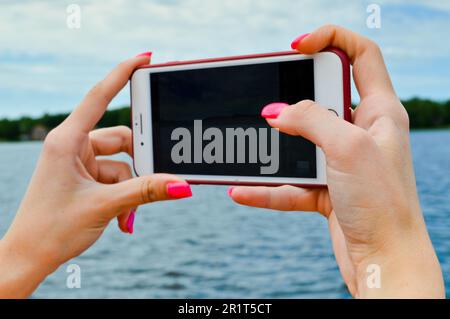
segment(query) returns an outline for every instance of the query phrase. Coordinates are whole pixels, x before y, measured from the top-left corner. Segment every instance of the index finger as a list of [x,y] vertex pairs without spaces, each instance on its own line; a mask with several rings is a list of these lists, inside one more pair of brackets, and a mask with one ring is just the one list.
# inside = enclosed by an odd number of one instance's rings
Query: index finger
[[255,186],[243,186],[233,187],[229,189],[228,194],[234,201],[240,204],[254,207],[271,209],[283,211],[292,211],[319,212],[327,218],[332,208],[331,203],[327,194],[328,190],[324,188],[322,189],[304,189],[289,185],[275,187]]
[[133,71],[140,65],[148,64],[150,60],[150,55],[141,55],[125,61],[121,63],[108,74],[107,77],[102,80],[93,87],[85,97],[78,107],[70,114],[66,121],[77,128],[82,130],[87,133],[93,129],[105,112],[108,105],[111,101],[127,83]]
[[316,53],[328,47],[335,47],[344,51],[348,56],[353,67],[353,75],[356,86],[361,98],[366,97],[374,93],[383,92],[391,94],[395,94],[394,90],[379,47],[372,41],[356,33],[341,27],[332,25],[328,25],[320,28],[308,35],[303,37],[297,44],[295,40],[292,44],[293,48],[298,49],[301,53],[310,54]]

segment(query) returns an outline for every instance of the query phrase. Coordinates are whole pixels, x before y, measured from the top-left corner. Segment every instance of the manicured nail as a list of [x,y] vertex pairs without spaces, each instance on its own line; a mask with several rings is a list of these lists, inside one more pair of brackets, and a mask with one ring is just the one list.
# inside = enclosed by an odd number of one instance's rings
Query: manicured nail
[[126,223],[127,227],[128,230],[130,234],[133,234],[134,229],[134,225],[135,215],[136,209],[132,209]]
[[232,192],[234,188],[235,187],[232,187],[228,188],[227,192],[228,196],[232,197],[230,196],[232,196]]
[[279,102],[274,102],[276,103],[271,103],[267,105],[262,109],[261,114],[262,117],[270,119],[274,119],[277,118],[283,109],[288,106],[288,104]]
[[177,199],[182,198],[191,197],[192,195],[191,189],[189,184],[185,182],[173,182],[167,184],[167,192],[170,198]]
[[296,50],[299,44],[303,39],[309,35],[309,33],[305,33],[307,34],[303,34],[294,39],[291,44],[291,48],[294,50]]
[[152,54],[152,52],[148,51],[149,52],[145,52],[137,55],[136,57],[146,56],[150,57]]

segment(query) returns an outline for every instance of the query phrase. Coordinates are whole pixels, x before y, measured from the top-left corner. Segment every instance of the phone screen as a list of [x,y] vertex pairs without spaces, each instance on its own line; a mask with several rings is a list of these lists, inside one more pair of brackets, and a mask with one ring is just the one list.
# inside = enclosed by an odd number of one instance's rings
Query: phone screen
[[271,102],[281,102],[292,104],[304,99],[314,100],[314,59],[245,65],[171,71],[150,73],[151,112],[154,165],[154,171],[178,174],[240,176],[259,176],[317,178],[316,159],[316,148],[314,144],[298,136],[290,136],[271,128],[260,114],[263,107]]

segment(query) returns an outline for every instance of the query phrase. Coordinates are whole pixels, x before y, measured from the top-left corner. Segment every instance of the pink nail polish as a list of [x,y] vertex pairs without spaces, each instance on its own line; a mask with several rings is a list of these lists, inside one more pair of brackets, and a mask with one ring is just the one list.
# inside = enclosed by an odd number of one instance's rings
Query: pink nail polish
[[228,196],[232,197],[230,196],[232,196],[232,192],[234,188],[235,187],[232,187],[228,188],[227,192]]
[[132,234],[134,230],[134,225],[135,215],[136,209],[132,209],[130,212],[130,215],[129,215],[126,223],[127,227],[128,230],[130,234]]
[[150,57],[152,54],[152,52],[148,51],[149,52],[145,52],[137,55],[136,57],[146,56]]
[[272,119],[276,119],[284,108],[288,106],[288,104],[279,102],[274,102],[276,103],[271,103],[267,105],[262,109],[261,116],[265,118]]
[[294,39],[291,44],[291,48],[294,50],[296,50],[298,46],[298,45],[303,39],[309,35],[309,33],[305,33],[307,34],[303,34]]
[[192,195],[191,189],[189,184],[185,182],[173,182],[167,184],[167,192],[170,198],[177,199],[182,198],[191,197]]

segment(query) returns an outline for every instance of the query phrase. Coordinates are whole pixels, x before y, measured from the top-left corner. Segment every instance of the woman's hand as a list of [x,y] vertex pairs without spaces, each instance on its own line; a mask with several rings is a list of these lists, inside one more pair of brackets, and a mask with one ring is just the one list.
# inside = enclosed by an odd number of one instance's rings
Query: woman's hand
[[189,185],[178,177],[166,174],[158,174],[136,178],[132,178],[131,169],[127,163],[118,161],[96,158],[96,156],[126,152],[131,155],[131,130],[122,126],[91,131],[103,115],[110,101],[126,84],[133,70],[140,65],[149,63],[149,55],[141,55],[122,63],[90,91],[82,102],[62,124],[50,132],[45,140],[43,150],[28,189],[13,223],[5,236],[0,242],[0,297],[27,297],[47,275],[57,269],[59,265],[80,254],[88,248],[97,240],[111,220],[117,217],[120,229],[125,232],[132,233],[135,208],[139,205],[155,201],[192,196]]
[[[322,148],[326,156],[328,189],[303,189],[290,186],[270,187],[233,187],[230,196],[239,204],[288,211],[317,211],[327,218],[336,259],[343,277],[352,295],[358,297],[444,297],[445,293],[441,269],[428,235],[418,199],[409,142],[409,123],[407,114],[394,91],[379,48],[375,43],[352,32],[336,26],[325,26],[306,36],[294,40],[292,47],[302,53],[312,54],[330,46],[339,48],[347,53],[353,66],[353,75],[361,100],[353,115],[353,124],[340,119],[312,101],[303,101],[291,106],[276,104],[266,106],[262,113],[270,125],[287,134],[303,136]],[[371,271],[380,269],[381,288],[374,288],[368,282]]]

